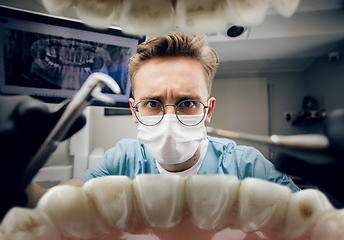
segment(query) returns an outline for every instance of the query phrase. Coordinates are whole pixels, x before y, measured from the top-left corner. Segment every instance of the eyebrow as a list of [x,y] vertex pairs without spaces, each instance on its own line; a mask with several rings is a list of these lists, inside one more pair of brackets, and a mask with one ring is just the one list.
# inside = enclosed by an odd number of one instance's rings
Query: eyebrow
[[[200,101],[200,96],[187,93],[178,93],[178,96],[176,96],[176,99],[181,100],[187,99],[198,100]],[[151,93],[153,94],[148,94],[144,96],[143,96],[141,100],[145,100],[149,99],[160,100],[162,99],[161,95],[157,93]]]

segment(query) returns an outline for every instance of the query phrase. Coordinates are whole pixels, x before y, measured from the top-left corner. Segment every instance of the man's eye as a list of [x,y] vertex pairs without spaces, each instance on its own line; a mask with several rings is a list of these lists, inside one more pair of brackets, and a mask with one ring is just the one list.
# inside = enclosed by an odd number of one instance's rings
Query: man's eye
[[157,102],[151,101],[149,103],[148,101],[148,106],[152,108],[158,107],[157,106]]
[[195,102],[193,101],[185,101],[181,103],[181,107],[184,107],[189,108],[194,106],[195,104]]

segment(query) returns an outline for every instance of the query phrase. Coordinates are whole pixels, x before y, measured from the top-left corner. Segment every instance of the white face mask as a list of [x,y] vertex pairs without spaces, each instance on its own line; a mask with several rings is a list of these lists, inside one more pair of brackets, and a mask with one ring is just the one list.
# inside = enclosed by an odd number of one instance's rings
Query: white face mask
[[[190,127],[184,125],[180,123],[175,114],[166,114],[163,119],[159,124],[152,126],[147,126],[140,123],[138,128],[139,132],[137,138],[142,141],[152,155],[159,163],[166,164],[175,164],[182,163],[189,159],[194,155],[200,144],[207,136],[206,129],[203,121],[198,125]],[[196,119],[202,119],[203,115],[192,115],[178,116],[185,122],[189,121],[194,123]],[[147,121],[151,120],[155,123],[157,118],[160,119],[160,116],[151,116],[149,117],[145,117]]]

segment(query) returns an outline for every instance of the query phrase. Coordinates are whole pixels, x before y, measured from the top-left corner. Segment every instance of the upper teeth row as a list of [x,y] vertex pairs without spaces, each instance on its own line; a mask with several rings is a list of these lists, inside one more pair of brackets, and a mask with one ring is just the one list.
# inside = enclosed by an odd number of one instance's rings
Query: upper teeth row
[[277,9],[280,14],[286,17],[290,17],[295,11],[301,0],[101,0],[43,0],[43,4],[50,13],[57,14],[61,14],[66,10],[72,7],[75,7],[78,18],[88,24],[95,27],[107,27],[113,24],[117,24],[126,32],[133,34],[153,35],[164,34],[174,31],[190,34],[203,33],[214,33],[224,31],[229,22],[246,27],[259,25],[264,21],[267,9],[271,6]]
[[112,236],[116,235],[120,236],[125,231],[137,234],[143,223],[146,227],[152,228],[152,233],[158,233],[165,229],[169,235],[186,233],[188,229],[194,232],[204,230],[214,232],[226,229],[240,229],[247,234],[251,232],[259,231],[263,236],[282,239],[298,239],[303,236],[313,240],[328,239],[344,239],[344,210],[335,210],[325,196],[318,190],[306,190],[292,194],[289,188],[259,179],[248,178],[242,181],[231,175],[196,175],[185,181],[178,176],[164,175],[138,175],[133,181],[124,176],[111,176],[89,180],[82,188],[65,185],[58,186],[48,191],[40,201],[36,209],[12,208],[5,217],[0,227],[1,235],[0,239],[39,239],[61,240],[61,233],[63,238],[72,236],[84,239],[100,236],[106,234]]

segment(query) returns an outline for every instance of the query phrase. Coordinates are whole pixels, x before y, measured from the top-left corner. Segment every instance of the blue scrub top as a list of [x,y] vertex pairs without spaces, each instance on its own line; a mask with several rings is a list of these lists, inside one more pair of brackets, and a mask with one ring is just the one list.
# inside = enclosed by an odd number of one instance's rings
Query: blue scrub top
[[[300,190],[286,174],[279,172],[270,161],[266,160],[264,156],[256,149],[252,147],[243,146],[239,146],[231,139],[208,137],[209,142],[207,151],[201,166],[197,174],[230,174],[235,176],[240,180],[250,177],[264,179],[290,188],[292,192],[296,192]],[[114,175],[125,175],[132,179],[139,174],[159,174],[157,163],[142,142],[137,139],[123,139],[114,147],[110,149],[92,166],[84,172],[80,174],[76,177],[85,182],[93,178]]]

